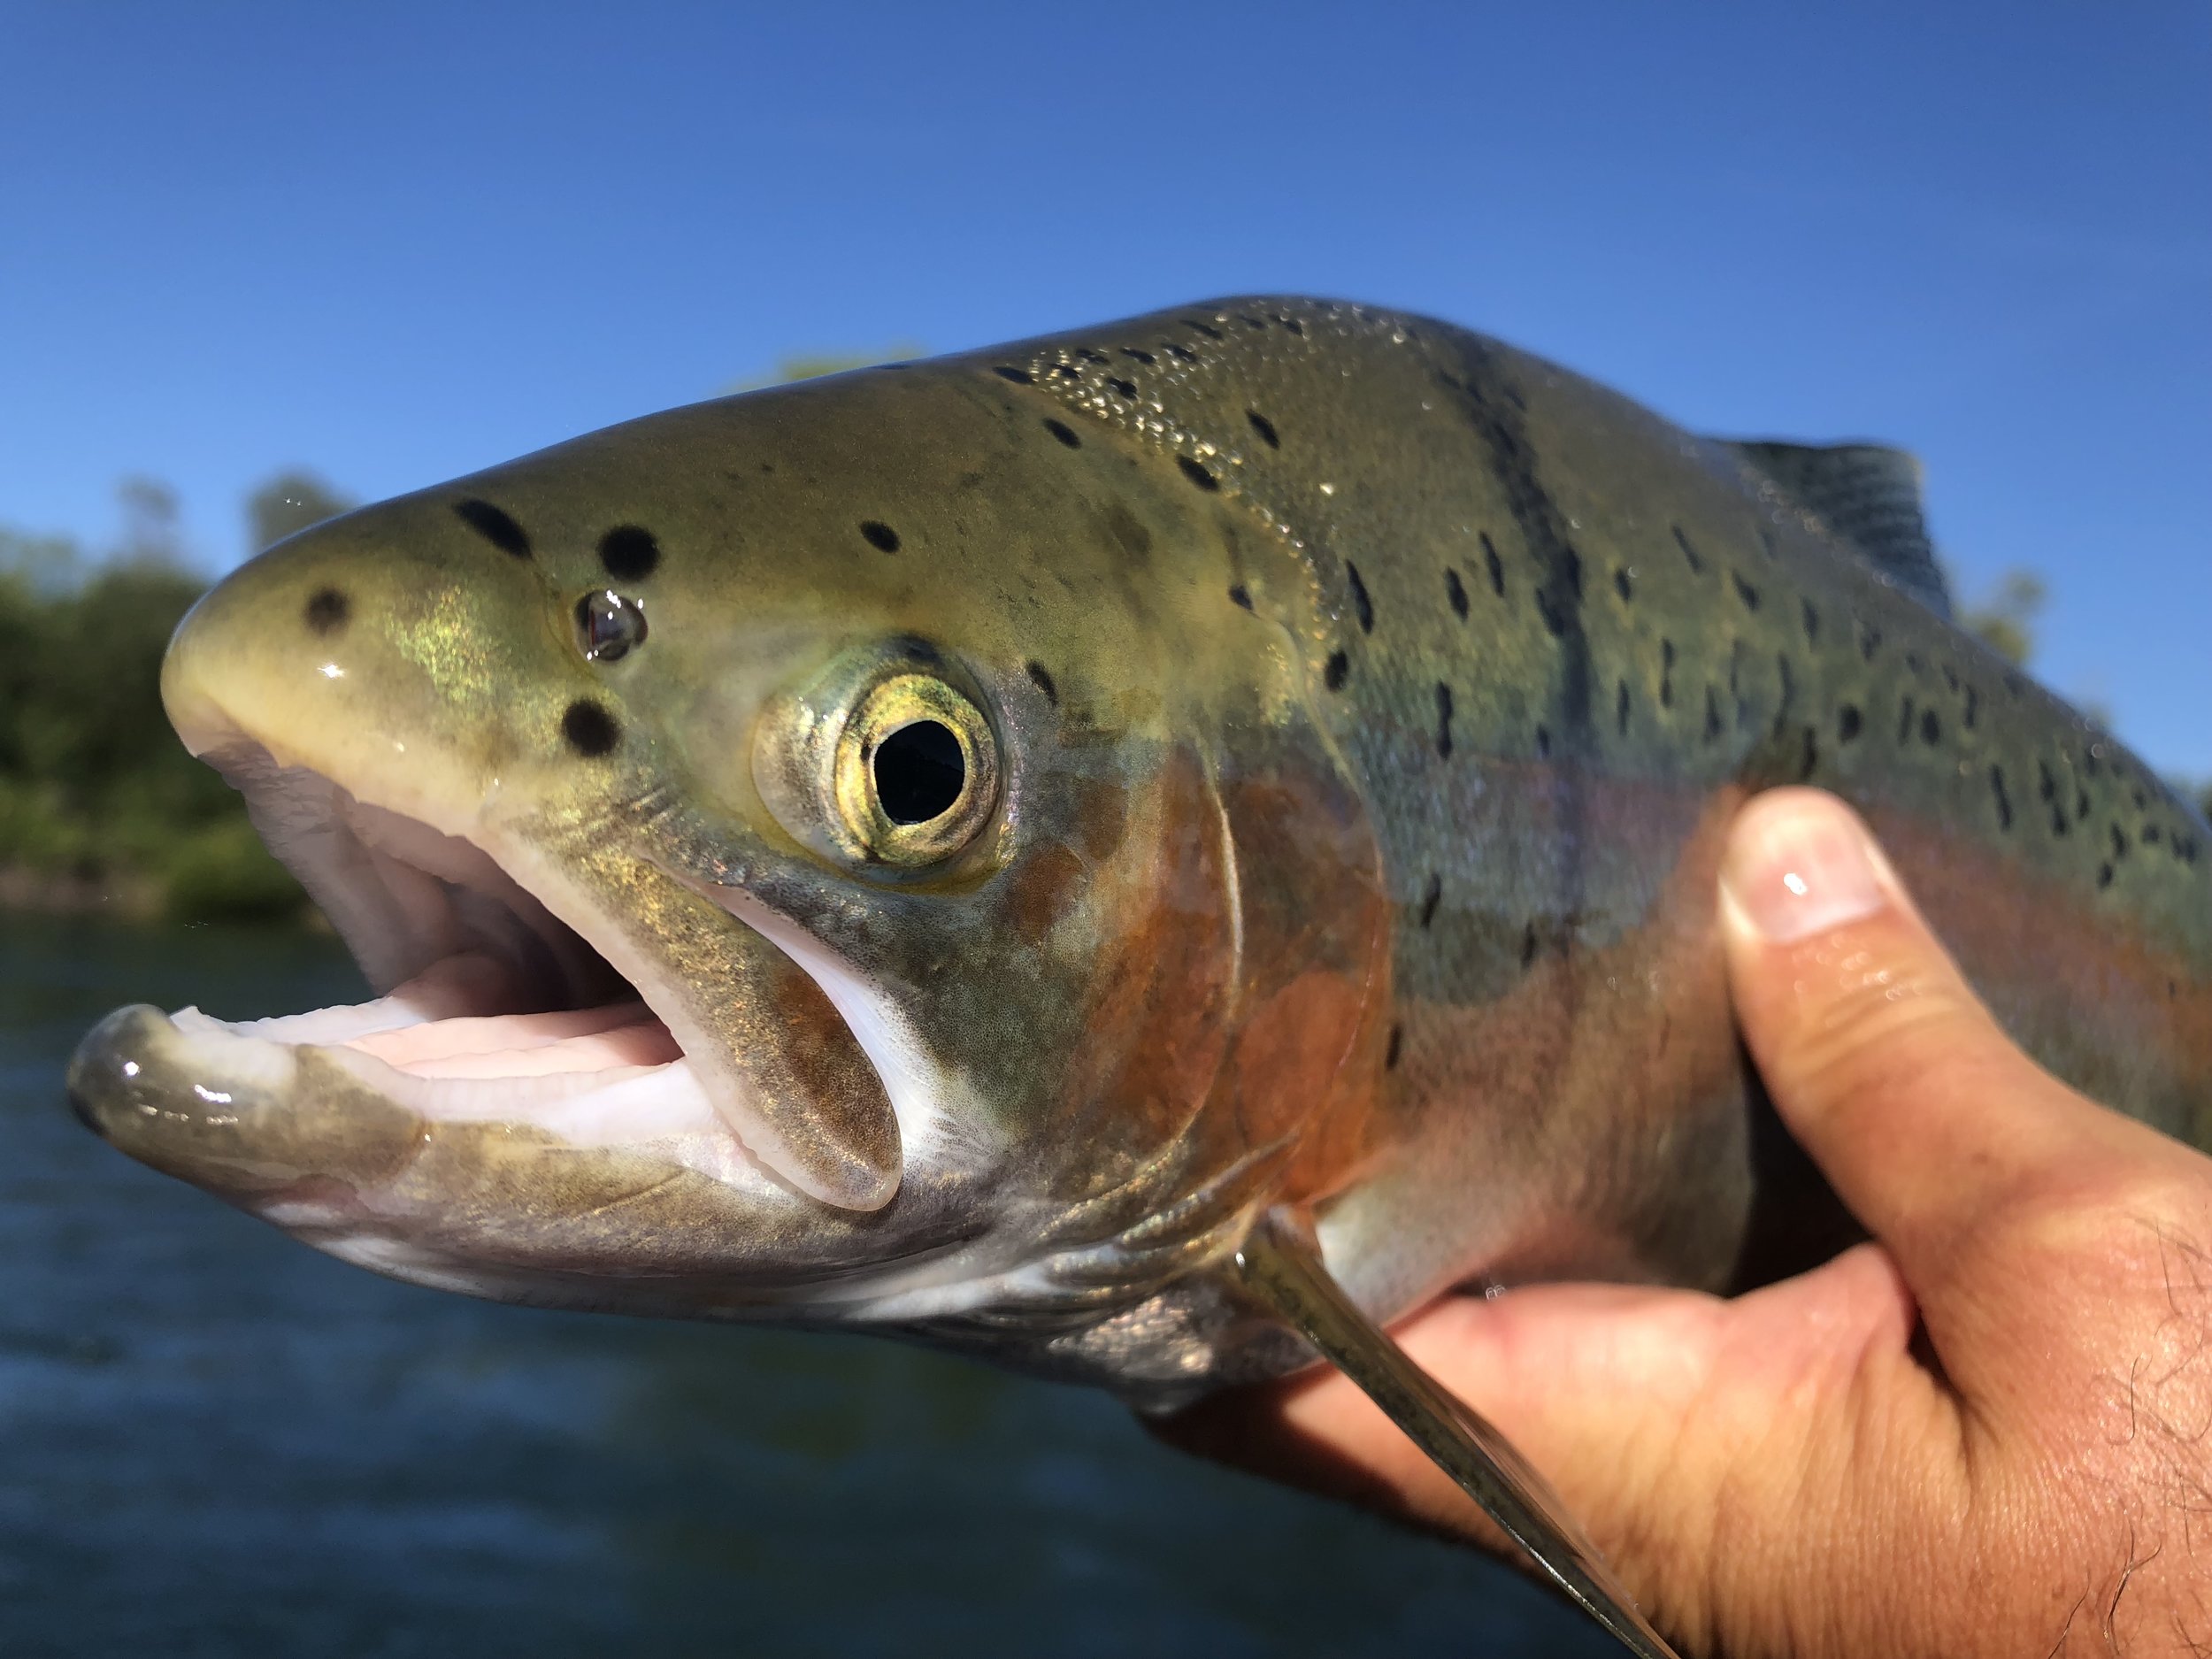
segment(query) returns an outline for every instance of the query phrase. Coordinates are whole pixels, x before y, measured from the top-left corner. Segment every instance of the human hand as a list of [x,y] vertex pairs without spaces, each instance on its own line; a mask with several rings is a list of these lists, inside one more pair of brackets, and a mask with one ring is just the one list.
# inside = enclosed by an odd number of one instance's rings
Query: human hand
[[[1688,1653],[1752,1655],[2204,1653],[2212,1648],[2212,1566],[2194,1552],[2212,1515],[2212,1160],[2075,1094],[2012,1047],[1931,936],[1858,821],[1830,796],[1795,788],[1760,796],[1738,818],[1722,870],[1722,927],[1742,1028],[1782,1118],[1874,1238],[1816,1270],[1734,1299],[1637,1287],[1563,1284],[1443,1300],[1396,1329],[1411,1356],[1503,1430],[1551,1480],[1656,1624]],[[1202,1403],[1161,1428],[1186,1448],[1502,1547],[1487,1519],[1340,1373],[1322,1372]]]

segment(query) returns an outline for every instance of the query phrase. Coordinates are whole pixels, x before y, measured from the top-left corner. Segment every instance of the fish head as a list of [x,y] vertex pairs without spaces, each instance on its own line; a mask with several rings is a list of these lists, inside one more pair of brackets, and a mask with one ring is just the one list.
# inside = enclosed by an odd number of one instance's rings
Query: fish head
[[938,1321],[1026,1308],[1120,1310],[1227,1248],[1263,1203],[1324,1194],[1356,1167],[1380,1066],[1386,914],[1367,818],[1314,710],[1313,644],[1230,569],[1222,498],[1126,432],[1073,429],[1038,392],[958,360],[926,370],[884,369],[655,415],[302,532],[222,581],[181,624],[165,668],[164,697],[182,740],[242,790],[257,828],[336,926],[378,995],[363,1005],[242,1024],[129,1008],[88,1037],[70,1076],[79,1113],[119,1147],[351,1260],[416,1281],[530,1302],[699,1316]]

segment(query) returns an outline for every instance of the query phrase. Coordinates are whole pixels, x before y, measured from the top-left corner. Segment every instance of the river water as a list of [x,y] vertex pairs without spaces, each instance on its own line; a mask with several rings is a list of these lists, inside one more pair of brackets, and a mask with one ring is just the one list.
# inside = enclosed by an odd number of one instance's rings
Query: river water
[[206,928],[163,931],[0,914],[0,1654],[10,1655],[1601,1655],[1614,1650],[1535,1589],[1485,1559],[1322,1502],[1187,1460],[1152,1442],[1108,1399],[879,1340],[646,1322],[503,1308],[388,1282],[325,1257],[111,1150],[77,1125],[62,1102],[63,1064],[84,1027],[115,1004],[197,1002],[227,1018],[291,1010],[365,994],[339,946],[313,937]]

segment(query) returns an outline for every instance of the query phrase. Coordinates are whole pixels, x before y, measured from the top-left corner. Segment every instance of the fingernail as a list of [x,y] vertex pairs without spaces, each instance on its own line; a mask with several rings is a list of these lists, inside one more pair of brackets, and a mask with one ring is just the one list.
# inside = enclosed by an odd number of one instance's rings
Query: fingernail
[[1832,798],[1809,792],[1788,791],[1761,798],[1747,808],[1733,832],[1720,878],[1723,895],[1752,927],[1771,943],[1789,943],[1874,914],[1888,902],[1876,863],[1878,856],[1858,822]]

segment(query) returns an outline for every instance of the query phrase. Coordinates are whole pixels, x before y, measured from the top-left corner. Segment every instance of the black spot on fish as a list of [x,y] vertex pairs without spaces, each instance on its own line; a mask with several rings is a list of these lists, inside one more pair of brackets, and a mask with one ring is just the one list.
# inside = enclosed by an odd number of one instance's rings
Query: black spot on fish
[[1916,677],[1919,676],[1924,672],[1924,665],[1919,655],[1916,651],[1909,650],[1905,654],[1905,661],[1908,671]]
[[1187,363],[1194,363],[1198,360],[1195,354],[1188,349],[1177,342],[1164,342],[1163,349],[1179,360]]
[[2139,811],[2146,810],[2147,807],[2147,797],[2144,789],[2139,787],[2132,789],[2131,796],[2135,808]]
[[[1594,747],[1594,675],[1590,646],[1578,610],[1583,595],[1582,560],[1572,542],[1569,520],[1547,488],[1526,431],[1524,407],[1509,372],[1477,337],[1469,336],[1462,347],[1464,411],[1471,426],[1489,452],[1490,468],[1528,556],[1540,572],[1535,598],[1547,627],[1559,641],[1561,657],[1554,695],[1571,751],[1579,753]],[[1564,875],[1570,891],[1579,892],[1581,849],[1577,844],[1569,848],[1570,865]]]
[[1280,449],[1279,438],[1276,427],[1266,417],[1256,411],[1248,411],[1248,420],[1252,428],[1271,449]]
[[860,522],[859,528],[864,537],[871,545],[886,553],[895,553],[901,549],[901,539],[895,531],[881,521],[869,520]]
[[1614,572],[1614,585],[1620,598],[1624,602],[1633,602],[1633,582],[1629,570],[1624,567],[1617,567]]
[[562,729],[566,741],[579,753],[588,757],[601,757],[611,752],[620,740],[620,729],[613,715],[601,703],[592,699],[580,699],[570,703],[562,717]]
[[528,558],[533,555],[530,541],[521,526],[509,514],[493,503],[475,497],[455,503],[453,510],[460,518],[501,550],[518,558]]
[[1795,686],[1793,664],[1786,654],[1777,653],[1777,665],[1779,693],[1773,729],[1776,736],[1779,737],[1787,723],[1795,695]]
[[1940,725],[1939,718],[1934,709],[1923,710],[1919,723],[1920,734],[1924,744],[1932,747],[1938,744],[1940,739]]
[[2057,793],[2056,781],[2047,763],[2038,761],[2039,797],[2047,803],[2055,800]]
[[2139,833],[2139,839],[2142,843],[2148,846],[2159,844],[2162,839],[2162,827],[2155,824],[2146,825]]
[[1078,348],[1077,356],[1088,362],[1098,365],[1104,365],[1110,362],[1110,358],[1103,352],[1094,348]]
[[1439,681],[1434,688],[1437,714],[1436,749],[1440,758],[1448,759],[1453,752],[1453,737],[1451,728],[1454,708],[1453,694],[1450,686]]
[[2116,825],[2109,826],[2109,835],[2114,858],[2117,860],[2124,858],[2130,850],[2130,844],[2120,826]]
[[1818,751],[1816,733],[1811,726],[1803,727],[1797,780],[1801,783],[1812,778],[1818,765]]
[[635,525],[620,525],[607,531],[599,541],[598,553],[603,569],[610,577],[625,582],[642,580],[651,576],[658,566],[662,553],[652,532]]
[[1901,699],[1896,740],[1901,745],[1909,742],[1916,710],[1915,701],[1909,695]]
[[2113,864],[2108,862],[2100,864],[2097,879],[2097,886],[2101,890],[2108,887],[2114,879],[2115,871]]
[[1104,528],[1125,555],[1133,560],[1142,561],[1148,557],[1152,549],[1152,537],[1149,529],[1123,502],[1115,501],[1109,505],[1103,515]]
[[1425,930],[1431,926],[1440,902],[1441,893],[1440,876],[1432,872],[1428,879],[1419,911],[1419,926]]
[[2075,816],[2077,819],[2085,821],[2089,815],[2090,808],[2090,802],[2085,791],[2078,787],[2075,804]]
[[306,626],[318,636],[327,636],[343,629],[350,618],[350,603],[346,593],[334,587],[325,587],[315,591],[305,603],[303,615]]
[[1740,601],[1747,610],[1755,612],[1760,609],[1761,602],[1760,590],[1744,579],[1741,573],[1732,570],[1731,574],[1733,588]]
[[1993,764],[1988,772],[1994,802],[1998,812],[2001,829],[2009,831],[2013,822],[2013,810],[2001,766]]
[[1386,1071],[1394,1071],[1400,1064],[1402,1048],[1402,1030],[1401,1025],[1394,1024],[1388,1036],[1386,1056]]
[[1724,730],[1717,694],[1715,687],[1709,684],[1705,689],[1705,706],[1702,734],[1705,741],[1709,743],[1718,740]]
[[1254,604],[1248,589],[1243,584],[1231,586],[1227,593],[1233,603],[1248,611],[1254,611]]
[[1536,730],[1536,745],[1539,757],[1549,758],[1552,749],[1552,739],[1548,726],[1540,724]]
[[1445,571],[1448,600],[1455,615],[1463,621],[1469,616],[1469,599],[1462,580],[1456,569],[1448,566]]
[[1179,455],[1177,458],[1179,467],[1188,480],[1202,489],[1210,492],[1217,491],[1220,488],[1218,480],[1209,469],[1191,457]]
[[1186,319],[1182,320],[1186,326],[1215,341],[1223,341],[1226,337],[1221,331],[1204,322],[1197,319]]
[[1538,950],[1538,938],[1535,926],[1532,921],[1525,925],[1519,956],[1520,964],[1525,971],[1534,963]]
[[1356,565],[1348,560],[1345,566],[1355,612],[1363,632],[1371,634],[1374,627],[1374,612],[1369,592]]
[[1079,381],[1083,372],[1072,364],[1062,362],[1055,364],[1048,372],[1054,378]]
[[1274,320],[1289,332],[1302,337],[1305,332],[1302,323],[1297,319],[1279,314],[1275,314]]
[[1340,691],[1348,677],[1348,657],[1340,649],[1331,654],[1325,664],[1325,684],[1331,692]]
[[1978,709],[1978,693],[1973,686],[1969,685],[1964,687],[1964,703],[1962,724],[1969,730],[1974,729],[1977,724]]
[[1139,349],[1124,347],[1121,355],[1147,365],[1156,365],[1156,357],[1151,353]]
[[1487,532],[1478,533],[1485,557],[1486,572],[1495,595],[1503,599],[1506,590],[1502,562]]
[[1630,721],[1631,702],[1629,688],[1624,679],[1617,680],[1616,722],[1617,733],[1624,736],[1627,733]]
[[1694,574],[1701,574],[1705,567],[1703,559],[1679,526],[1670,526],[1675,540]]
[[1878,653],[1882,641],[1882,635],[1879,628],[1862,624],[1859,630],[1859,648],[1863,660],[1870,663]]
[[1080,437],[1069,426],[1057,419],[1047,418],[1042,423],[1046,430],[1057,441],[1071,449],[1080,448]]
[[1862,728],[1862,712],[1855,704],[1845,703],[1838,710],[1838,735],[1839,742],[1847,744],[1855,741]]
[[994,365],[993,373],[1010,381],[1024,384],[1033,384],[1033,377],[1029,371],[1014,365]]
[[1660,701],[1663,708],[1671,708],[1673,702],[1673,684],[1671,675],[1677,658],[1676,648],[1671,640],[1663,638],[1661,643],[1663,669],[1660,690]]
[[1056,685],[1051,674],[1041,663],[1033,659],[1025,664],[1026,673],[1050,704],[1056,707],[1058,703]]
[[1107,377],[1108,386],[1124,398],[1133,399],[1136,395],[1136,388],[1133,381],[1117,377]]
[[1802,626],[1809,645],[1817,643],[1819,626],[1819,613],[1811,600],[1802,600],[1801,604]]

